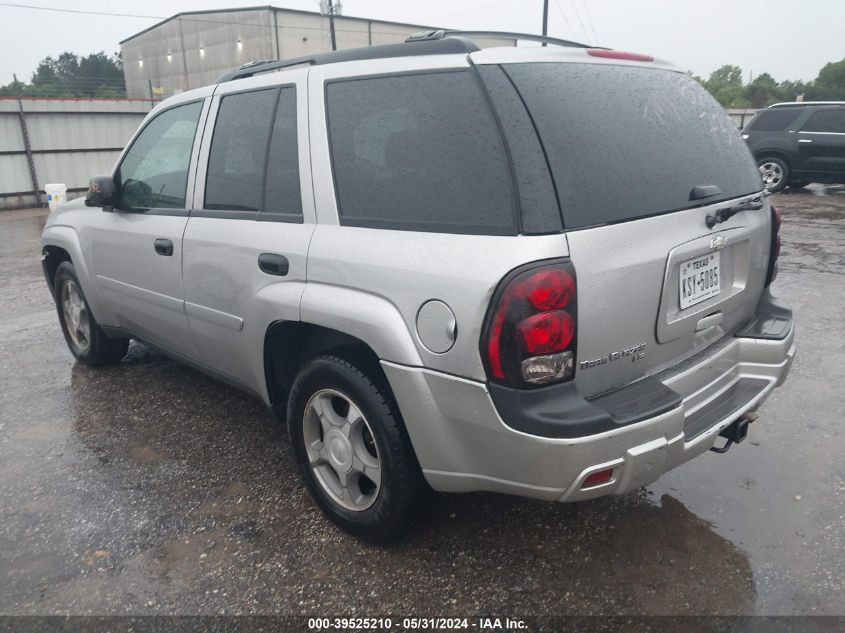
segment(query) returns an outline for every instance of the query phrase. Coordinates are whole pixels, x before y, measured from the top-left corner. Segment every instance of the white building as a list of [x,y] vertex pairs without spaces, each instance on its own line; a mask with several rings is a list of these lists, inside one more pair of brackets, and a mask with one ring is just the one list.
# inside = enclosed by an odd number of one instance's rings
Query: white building
[[[158,99],[215,82],[223,74],[249,61],[285,59],[331,51],[331,44],[328,17],[318,13],[265,6],[250,8],[179,13],[122,41],[121,46],[128,97]],[[337,49],[402,42],[410,33],[435,28],[336,15],[335,26]]]

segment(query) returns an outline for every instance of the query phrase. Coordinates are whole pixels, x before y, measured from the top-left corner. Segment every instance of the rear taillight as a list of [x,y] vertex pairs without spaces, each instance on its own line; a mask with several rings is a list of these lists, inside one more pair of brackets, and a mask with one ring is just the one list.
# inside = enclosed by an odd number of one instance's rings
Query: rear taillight
[[488,313],[481,343],[481,351],[489,378],[493,381],[516,387],[538,386],[570,380],[574,373],[577,312],[576,307],[576,280],[574,267],[565,259],[522,266],[505,276],[494,295]]
[[653,62],[654,58],[648,55],[630,52],[607,49],[594,49],[592,48],[585,51],[590,55],[595,57],[633,61]]
[[777,263],[781,249],[781,241],[780,230],[782,222],[781,213],[772,204],[771,209],[771,236],[770,255],[765,286],[767,287],[776,279],[778,270]]

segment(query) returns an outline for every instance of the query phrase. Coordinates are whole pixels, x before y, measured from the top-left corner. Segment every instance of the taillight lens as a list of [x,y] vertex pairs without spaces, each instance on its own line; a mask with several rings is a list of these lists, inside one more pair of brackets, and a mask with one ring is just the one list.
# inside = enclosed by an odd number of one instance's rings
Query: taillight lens
[[517,326],[526,350],[533,354],[545,354],[565,350],[571,342],[574,335],[574,321],[568,312],[561,310],[548,312],[542,312],[523,319]]
[[781,249],[781,241],[780,230],[782,222],[781,213],[772,204],[771,209],[771,219],[772,227],[770,251],[770,255],[765,286],[767,287],[776,279],[778,270],[777,263]]
[[481,350],[490,380],[518,387],[539,386],[572,379],[574,373],[577,313],[576,308],[576,280],[574,268],[568,260],[557,260],[552,262],[528,265],[511,272],[500,284],[492,300],[482,338]]

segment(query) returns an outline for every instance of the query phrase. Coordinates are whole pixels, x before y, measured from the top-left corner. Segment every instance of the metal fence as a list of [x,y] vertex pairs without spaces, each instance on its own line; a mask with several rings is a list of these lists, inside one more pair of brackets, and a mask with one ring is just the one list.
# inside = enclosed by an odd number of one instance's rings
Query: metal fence
[[46,203],[44,184],[63,183],[68,187],[68,199],[75,197],[87,190],[90,175],[110,172],[119,153],[153,105],[151,101],[138,99],[22,98],[0,98],[0,210],[40,206]]

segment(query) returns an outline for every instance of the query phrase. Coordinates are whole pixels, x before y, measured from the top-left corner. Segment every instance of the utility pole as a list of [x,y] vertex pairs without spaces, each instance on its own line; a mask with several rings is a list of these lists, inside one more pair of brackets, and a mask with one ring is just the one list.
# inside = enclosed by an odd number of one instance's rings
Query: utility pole
[[328,7],[329,29],[330,27],[331,48],[333,52],[337,50],[336,42],[335,25],[334,23],[335,11],[333,0],[327,0]]
[[[548,14],[549,4],[548,0],[544,0],[543,8],[542,29],[542,34],[544,37],[548,35]],[[544,48],[547,44],[543,41],[542,45]]]

